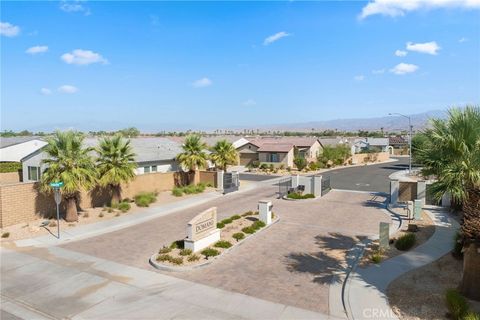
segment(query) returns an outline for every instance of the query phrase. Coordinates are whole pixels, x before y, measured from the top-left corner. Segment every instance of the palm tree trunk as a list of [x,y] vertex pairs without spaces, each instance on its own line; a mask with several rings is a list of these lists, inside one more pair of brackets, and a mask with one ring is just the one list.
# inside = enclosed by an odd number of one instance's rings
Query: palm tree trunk
[[76,202],[76,198],[74,197],[69,197],[65,199],[66,201],[67,208],[66,209],[66,219],[64,219],[68,222],[73,222],[78,221],[78,216]]
[[112,194],[111,205],[117,205],[121,200],[121,194],[120,185],[112,185]]
[[470,189],[468,192],[468,199],[464,202],[463,209],[464,219],[462,227],[462,233],[465,243],[463,250],[464,256],[462,280],[460,286],[461,292],[468,298],[480,301],[480,217],[480,190]]

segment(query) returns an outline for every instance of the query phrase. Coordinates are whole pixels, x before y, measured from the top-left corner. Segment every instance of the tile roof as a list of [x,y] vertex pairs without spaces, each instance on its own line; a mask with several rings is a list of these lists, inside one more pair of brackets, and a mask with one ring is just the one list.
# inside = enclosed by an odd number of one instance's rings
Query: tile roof
[[406,144],[407,142],[407,140],[400,136],[391,136],[393,137],[389,137],[389,143],[390,145],[395,144]]
[[258,152],[279,152],[286,153],[290,151],[294,146],[293,144],[277,143],[265,143],[261,145],[257,151]]
[[314,137],[263,137],[265,138],[260,137],[255,139],[250,140],[251,143],[260,147],[266,144],[274,144],[293,145],[299,147],[311,147],[318,139]]

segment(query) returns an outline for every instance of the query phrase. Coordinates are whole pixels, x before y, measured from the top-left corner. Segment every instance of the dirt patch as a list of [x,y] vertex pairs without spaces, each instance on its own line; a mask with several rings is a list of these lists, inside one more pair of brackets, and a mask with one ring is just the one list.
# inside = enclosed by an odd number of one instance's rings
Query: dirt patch
[[[381,262],[399,255],[406,252],[398,250],[395,246],[393,242],[391,243],[388,250],[379,250],[379,241],[375,239],[370,245],[366,247],[364,254],[359,264],[360,267],[366,267],[374,263],[371,258],[376,255],[381,255]],[[427,215],[423,210],[422,215],[422,220],[412,222],[411,224],[417,224],[418,230],[414,233],[416,237],[416,241],[414,246],[409,250],[412,250],[426,242],[435,232],[435,227],[434,223],[428,214]],[[404,235],[411,232],[407,230],[409,226],[408,221],[395,235],[391,240],[395,240]],[[403,212],[397,212],[402,216],[402,220],[405,217]]]
[[448,319],[446,316],[447,310],[445,303],[445,291],[450,288],[455,288],[460,281],[462,268],[462,261],[456,259],[449,253],[438,260],[423,267],[413,270],[398,278],[390,284],[387,290],[387,294],[391,308],[398,316],[401,320],[434,319]]

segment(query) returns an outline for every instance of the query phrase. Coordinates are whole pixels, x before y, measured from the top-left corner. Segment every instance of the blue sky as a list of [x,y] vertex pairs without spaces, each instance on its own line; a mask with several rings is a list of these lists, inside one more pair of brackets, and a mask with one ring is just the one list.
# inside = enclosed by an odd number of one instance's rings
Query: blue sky
[[1,129],[53,129],[63,126],[75,126],[81,129],[135,126],[151,131],[208,127],[250,126],[335,119],[384,116],[390,112],[415,113],[480,101],[480,4],[479,0],[451,1],[427,0],[407,9],[397,0],[373,0],[375,1],[261,2],[45,2],[1,2]]

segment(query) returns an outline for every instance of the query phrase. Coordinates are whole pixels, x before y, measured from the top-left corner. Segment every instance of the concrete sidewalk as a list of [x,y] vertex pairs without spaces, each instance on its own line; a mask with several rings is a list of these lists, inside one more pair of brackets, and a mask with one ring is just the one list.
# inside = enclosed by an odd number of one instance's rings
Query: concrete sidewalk
[[149,271],[135,268],[56,247],[48,248],[27,248],[12,250],[1,248],[1,277],[2,313],[13,319],[141,319],[298,319],[330,319],[327,315],[272,302],[237,293],[227,291]]
[[349,319],[398,319],[396,315],[390,308],[386,294],[387,287],[394,280],[403,274],[411,270],[421,267],[434,261],[451,251],[453,238],[459,226],[455,220],[449,217],[448,213],[442,208],[435,208],[431,207],[425,209],[435,224],[435,232],[428,241],[413,250],[401,255],[397,256],[382,263],[365,268],[354,268],[349,277],[346,284],[344,296],[345,305]]

